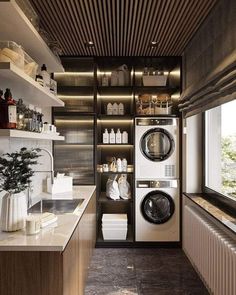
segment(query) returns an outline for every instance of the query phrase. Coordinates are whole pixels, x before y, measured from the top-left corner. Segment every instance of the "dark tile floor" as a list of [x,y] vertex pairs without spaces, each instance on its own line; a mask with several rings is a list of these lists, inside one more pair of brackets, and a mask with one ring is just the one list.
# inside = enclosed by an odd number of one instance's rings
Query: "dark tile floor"
[[209,294],[193,268],[181,249],[95,249],[91,264],[86,288],[85,295],[176,295],[205,295]]

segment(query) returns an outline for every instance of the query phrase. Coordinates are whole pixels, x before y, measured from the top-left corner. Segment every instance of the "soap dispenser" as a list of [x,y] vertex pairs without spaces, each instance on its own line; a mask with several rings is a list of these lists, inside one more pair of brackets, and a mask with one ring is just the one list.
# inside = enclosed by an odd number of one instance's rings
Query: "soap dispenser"
[[114,144],[115,142],[115,133],[113,128],[112,128],[110,133],[109,136],[109,142],[110,144]]
[[119,128],[116,133],[116,142],[117,144],[121,144],[122,142],[121,133]]
[[103,134],[103,143],[108,144],[109,142],[109,134],[107,129],[106,128]]

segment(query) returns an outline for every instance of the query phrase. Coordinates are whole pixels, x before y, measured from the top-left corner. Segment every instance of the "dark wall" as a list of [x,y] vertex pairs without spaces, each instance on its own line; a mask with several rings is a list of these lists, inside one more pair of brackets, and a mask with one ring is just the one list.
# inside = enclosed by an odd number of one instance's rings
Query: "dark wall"
[[185,50],[183,56],[183,90],[193,85],[204,78],[204,76],[217,66],[222,60],[236,49],[236,0],[220,0],[206,19]]

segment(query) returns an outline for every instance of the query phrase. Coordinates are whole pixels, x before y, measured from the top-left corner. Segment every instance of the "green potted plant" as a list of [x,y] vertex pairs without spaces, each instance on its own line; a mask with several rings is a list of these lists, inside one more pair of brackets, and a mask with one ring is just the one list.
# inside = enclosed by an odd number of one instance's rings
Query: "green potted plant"
[[32,180],[31,179],[34,174],[32,167],[32,165],[38,164],[36,159],[40,156],[38,153],[40,149],[28,149],[24,147],[17,151],[12,153],[8,153],[4,154],[0,158],[0,191],[5,191],[6,193],[2,199],[1,222],[1,229],[4,231],[15,231],[24,228],[25,224],[25,220],[27,213],[27,203],[26,196],[25,192]]

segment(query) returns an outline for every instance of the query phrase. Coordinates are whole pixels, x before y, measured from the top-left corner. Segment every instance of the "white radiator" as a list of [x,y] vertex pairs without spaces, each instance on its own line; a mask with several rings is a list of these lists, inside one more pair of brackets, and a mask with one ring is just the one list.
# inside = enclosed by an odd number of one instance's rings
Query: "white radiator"
[[236,295],[236,242],[223,231],[192,207],[186,206],[184,208],[184,247],[186,253],[199,272],[212,294],[217,295]]

